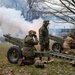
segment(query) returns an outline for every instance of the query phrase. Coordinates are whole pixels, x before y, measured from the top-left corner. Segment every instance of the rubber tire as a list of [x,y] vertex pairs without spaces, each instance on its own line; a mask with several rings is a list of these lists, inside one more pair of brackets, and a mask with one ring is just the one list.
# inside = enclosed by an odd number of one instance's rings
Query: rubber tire
[[[63,49],[61,44],[57,42],[55,42],[52,46],[52,50],[55,52],[60,52],[61,53]],[[58,50],[55,49],[55,46],[58,44],[60,47],[60,49]]]
[[[13,46],[9,48],[7,54],[7,58],[10,63],[15,64],[18,62],[19,58],[22,58],[22,52],[20,48],[16,46]],[[14,62],[10,56],[10,55],[14,49],[17,53],[18,55],[18,56],[16,60]]]

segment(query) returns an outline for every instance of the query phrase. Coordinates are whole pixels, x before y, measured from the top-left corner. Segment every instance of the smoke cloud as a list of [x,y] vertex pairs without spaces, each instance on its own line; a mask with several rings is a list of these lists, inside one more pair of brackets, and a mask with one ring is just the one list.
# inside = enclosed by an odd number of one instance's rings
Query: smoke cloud
[[2,7],[0,7],[0,24],[3,34],[8,34],[8,33],[12,35],[16,35],[19,31],[20,30],[24,31],[22,32],[26,34],[28,34],[26,33],[30,30],[35,30],[37,33],[38,35],[38,30],[41,26],[43,22],[44,21],[40,18],[36,20],[32,20],[34,21],[32,23],[27,21],[24,21],[26,20],[22,17],[24,16],[21,16],[21,11],[16,10],[14,9]]

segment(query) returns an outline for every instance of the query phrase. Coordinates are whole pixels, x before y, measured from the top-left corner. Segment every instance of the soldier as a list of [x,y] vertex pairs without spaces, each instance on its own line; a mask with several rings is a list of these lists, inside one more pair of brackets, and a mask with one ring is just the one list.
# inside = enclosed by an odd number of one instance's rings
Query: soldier
[[34,63],[34,60],[33,62],[34,58],[34,51],[36,51],[36,48],[33,46],[38,44],[38,40],[36,34],[36,32],[32,30],[31,31],[30,29],[29,34],[28,36],[27,34],[24,40],[24,46],[23,51],[23,55],[25,58],[25,59],[30,61],[30,63]]
[[74,41],[71,34],[69,34],[64,41],[63,46],[63,52],[62,53],[68,54],[70,52],[68,52],[70,48],[70,47],[74,42]]
[[[43,20],[43,25],[39,30],[39,39],[40,47],[41,51],[44,51],[44,49],[47,51],[51,50],[49,48],[49,36],[48,29],[47,28],[49,24],[49,20],[45,20],[44,22]],[[48,57],[48,61],[52,61],[54,61],[50,59],[52,58]],[[43,57],[40,57],[40,61],[42,58]]]
[[26,35],[26,37],[24,39],[24,45],[22,53],[23,51],[23,60],[19,59],[21,60],[17,62],[19,63],[17,64],[21,65],[22,63],[23,61],[23,63],[28,65],[29,64],[33,64],[34,62],[34,57],[35,59],[34,52],[35,50],[36,52],[36,48],[33,46],[38,44],[38,40],[36,34],[36,32],[32,30],[30,30],[28,35]]

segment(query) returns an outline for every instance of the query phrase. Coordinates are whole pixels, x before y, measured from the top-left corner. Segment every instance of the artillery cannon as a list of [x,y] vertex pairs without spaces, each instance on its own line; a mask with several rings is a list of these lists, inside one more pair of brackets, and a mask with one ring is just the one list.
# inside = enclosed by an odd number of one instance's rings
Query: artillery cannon
[[[7,58],[10,63],[16,64],[18,62],[19,58],[22,58],[23,57],[22,52],[22,48],[24,47],[23,43],[23,39],[16,38],[12,37],[11,36],[7,34],[8,35],[4,35],[6,41],[7,41],[15,45],[15,46],[10,47],[8,50],[7,54]],[[75,60],[75,57],[73,56],[68,55],[56,52],[52,51],[44,52],[36,52],[38,51],[34,52],[34,53],[36,57],[45,56],[52,56],[65,59],[70,60]],[[51,35],[50,34],[50,39],[57,41],[59,43],[59,47],[61,42],[62,41],[63,42],[63,39],[60,38],[58,39],[59,38]],[[59,40],[60,40],[62,40],[60,42]],[[56,37],[57,39],[55,39]],[[55,48],[56,48],[56,47],[55,46]]]
[[[52,46],[52,50],[55,52],[60,52],[61,53],[63,49],[62,44],[63,46],[64,38],[55,36],[50,34],[49,37],[50,39],[55,41]],[[71,49],[75,49],[75,42],[71,47]]]

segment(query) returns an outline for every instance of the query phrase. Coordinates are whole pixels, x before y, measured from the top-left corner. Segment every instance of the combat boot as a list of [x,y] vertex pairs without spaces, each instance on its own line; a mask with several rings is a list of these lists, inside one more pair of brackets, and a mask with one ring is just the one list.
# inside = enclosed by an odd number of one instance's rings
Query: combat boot
[[19,58],[17,65],[21,66],[23,61],[23,59],[21,58]]

